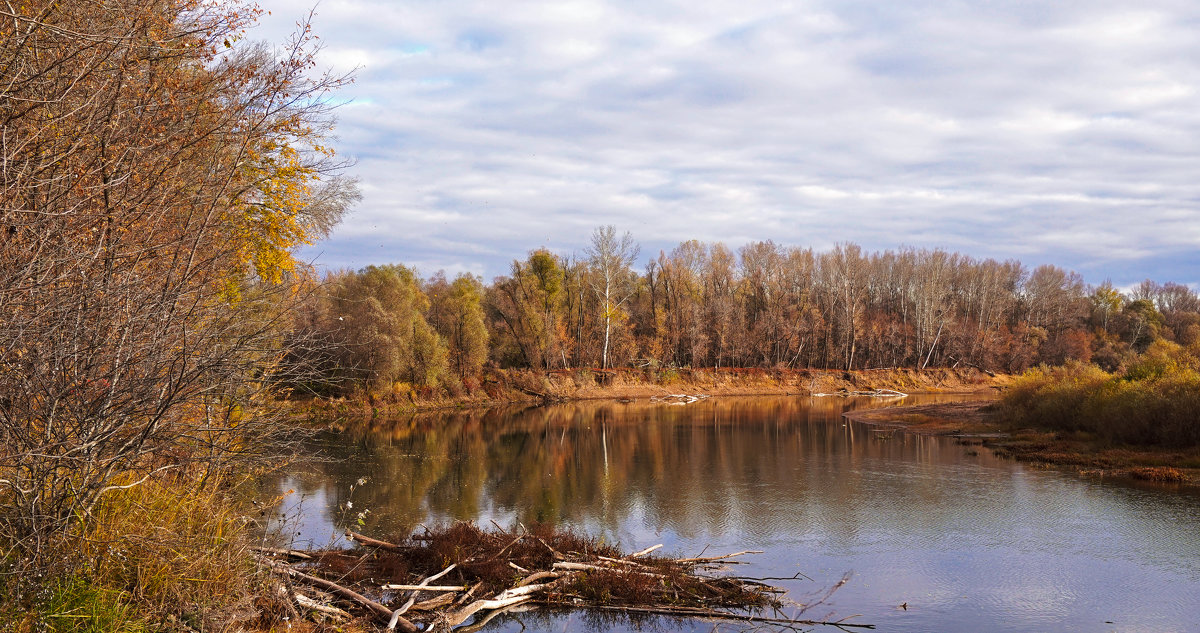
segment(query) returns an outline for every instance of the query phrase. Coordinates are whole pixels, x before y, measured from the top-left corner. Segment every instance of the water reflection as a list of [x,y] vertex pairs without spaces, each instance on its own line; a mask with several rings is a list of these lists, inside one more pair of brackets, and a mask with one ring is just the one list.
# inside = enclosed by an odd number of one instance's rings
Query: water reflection
[[691,553],[703,548],[767,550],[752,566],[755,575],[789,576],[799,571],[814,579],[788,585],[798,595],[832,583],[848,570],[857,576],[827,607],[840,615],[858,613],[889,630],[969,629],[974,630],[1184,630],[1200,617],[1200,501],[1193,495],[1107,485],[1050,472],[1033,471],[944,439],[881,431],[840,419],[844,407],[879,406],[872,400],[749,398],[709,400],[683,406],[637,403],[596,402],[521,410],[464,412],[352,423],[322,440],[329,459],[301,465],[276,484],[279,489],[295,488],[305,499],[299,537],[322,544],[349,525],[383,537],[408,532],[418,524],[456,519],[560,523],[636,548],[663,541],[669,550]]

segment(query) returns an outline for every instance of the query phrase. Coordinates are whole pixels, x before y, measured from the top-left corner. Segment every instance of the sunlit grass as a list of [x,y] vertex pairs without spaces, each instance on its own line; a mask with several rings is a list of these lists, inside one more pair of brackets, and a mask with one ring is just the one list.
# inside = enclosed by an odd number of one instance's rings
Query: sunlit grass
[[60,555],[58,564],[41,579],[13,578],[1,581],[0,631],[133,632],[167,630],[174,621],[196,630],[226,630],[229,626],[250,630],[267,630],[276,619],[279,606],[272,602],[268,579],[256,564],[249,548],[255,543],[256,531],[234,484],[213,481],[200,488],[192,478],[151,479],[136,487],[110,492],[74,532],[51,545]]

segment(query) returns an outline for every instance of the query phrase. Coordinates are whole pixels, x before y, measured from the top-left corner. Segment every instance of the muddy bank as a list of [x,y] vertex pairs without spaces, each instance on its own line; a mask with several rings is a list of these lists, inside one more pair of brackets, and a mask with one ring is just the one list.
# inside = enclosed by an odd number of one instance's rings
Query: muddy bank
[[366,415],[389,415],[414,411],[495,406],[516,403],[556,402],[599,399],[641,400],[678,394],[717,396],[843,394],[881,389],[912,393],[979,393],[993,392],[1011,381],[1011,376],[991,375],[972,368],[882,369],[847,371],[802,369],[798,370],[772,370],[752,368],[656,369],[635,369],[493,370],[477,381],[470,381],[455,392],[430,388],[416,389],[404,388],[383,394],[372,393],[352,397],[292,400],[290,404],[300,412],[319,416]]
[[1179,450],[1169,447],[1114,445],[1083,433],[1064,433],[1031,428],[1016,428],[1006,417],[1003,407],[994,398],[963,402],[854,411],[845,413],[843,417],[873,425],[898,428],[921,434],[956,436],[963,443],[987,447],[998,454],[1029,463],[1069,468],[1083,475],[1124,478],[1165,483],[1200,485],[1200,449]]

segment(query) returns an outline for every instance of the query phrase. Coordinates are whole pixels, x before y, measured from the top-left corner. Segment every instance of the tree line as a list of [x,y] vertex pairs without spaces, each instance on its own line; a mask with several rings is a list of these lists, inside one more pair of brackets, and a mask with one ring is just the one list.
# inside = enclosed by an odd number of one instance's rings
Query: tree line
[[724,244],[687,241],[650,259],[640,271],[633,268],[640,252],[632,237],[607,226],[596,229],[583,253],[564,256],[539,248],[488,284],[466,273],[449,282],[442,272],[423,280],[415,269],[392,265],[330,273],[299,315],[296,333],[313,345],[293,351],[336,389],[383,388],[399,383],[415,388],[443,384],[459,387],[476,379],[485,367],[553,369],[632,367],[735,367],[861,369],[888,367],[974,366],[992,372],[1018,372],[1037,364],[1060,365],[1069,361],[1093,362],[1111,371],[1161,338],[1188,346],[1200,344],[1200,298],[1184,284],[1146,281],[1124,294],[1107,282],[1091,287],[1078,274],[1048,264],[1029,269],[1017,260],[980,259],[938,249],[905,248],[868,253],[855,244],[841,244],[826,252],[764,241],[733,250]]

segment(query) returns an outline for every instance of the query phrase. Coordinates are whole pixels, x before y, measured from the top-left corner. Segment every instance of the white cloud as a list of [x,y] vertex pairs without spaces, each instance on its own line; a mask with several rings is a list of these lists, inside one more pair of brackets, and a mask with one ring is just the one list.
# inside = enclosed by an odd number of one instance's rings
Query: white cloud
[[[1136,12],[1119,2],[1005,3],[754,2],[382,2],[327,0],[319,6],[314,28],[325,47],[320,60],[343,70],[359,66],[358,80],[340,95],[356,105],[340,110],[340,150],[359,159],[354,170],[364,184],[364,201],[329,243],[319,246],[331,267],[397,261],[501,275],[511,259],[543,245],[568,253],[582,248],[593,226],[610,223],[635,232],[648,256],[687,239],[737,241],[761,239],[819,247],[854,240],[871,249],[911,245],[959,249],[969,254],[1080,268],[1090,278],[1138,279],[1154,274],[1194,279],[1200,210],[1200,40],[1194,37],[1200,6],[1167,0],[1144,2]],[[278,41],[298,14],[281,0],[267,0],[271,21],[257,36]]]

